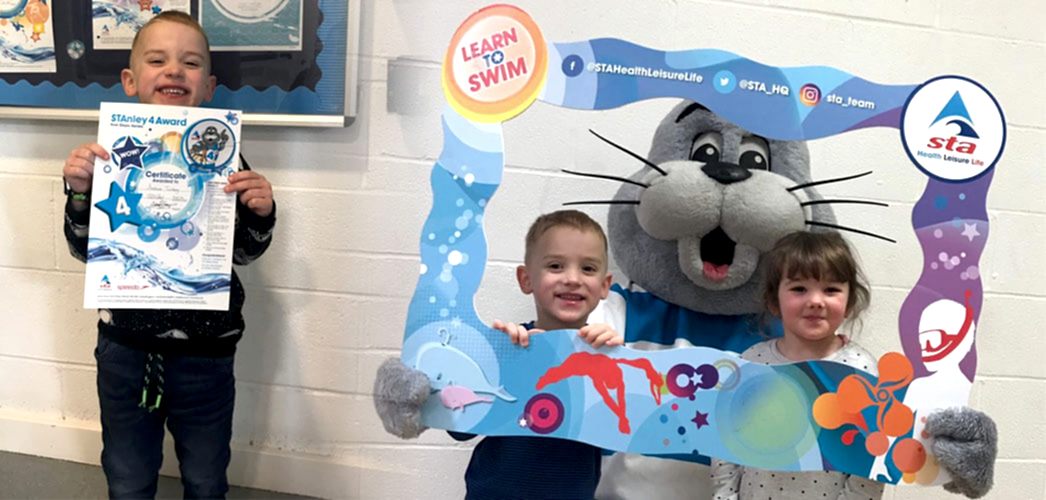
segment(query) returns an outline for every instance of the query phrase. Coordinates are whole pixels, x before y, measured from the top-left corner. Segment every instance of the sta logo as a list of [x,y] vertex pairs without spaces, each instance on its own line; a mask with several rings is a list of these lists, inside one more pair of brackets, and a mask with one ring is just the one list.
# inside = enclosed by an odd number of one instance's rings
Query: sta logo
[[[947,127],[949,134],[939,134],[947,136],[931,136],[926,147],[957,153],[971,155],[976,151],[977,145],[975,141],[979,136],[974,128],[972,120],[959,92],[957,90],[939,113],[937,117],[930,125],[931,130],[938,128],[943,129]],[[953,126],[958,126],[958,132],[951,132],[955,130]]]

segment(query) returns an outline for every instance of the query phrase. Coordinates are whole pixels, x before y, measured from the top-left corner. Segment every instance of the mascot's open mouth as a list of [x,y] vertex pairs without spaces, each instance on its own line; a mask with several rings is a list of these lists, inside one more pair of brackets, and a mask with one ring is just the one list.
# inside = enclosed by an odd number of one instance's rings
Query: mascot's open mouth
[[700,239],[700,253],[703,266],[702,271],[705,277],[714,282],[719,282],[727,278],[730,266],[734,262],[736,244],[721,227],[717,227]]

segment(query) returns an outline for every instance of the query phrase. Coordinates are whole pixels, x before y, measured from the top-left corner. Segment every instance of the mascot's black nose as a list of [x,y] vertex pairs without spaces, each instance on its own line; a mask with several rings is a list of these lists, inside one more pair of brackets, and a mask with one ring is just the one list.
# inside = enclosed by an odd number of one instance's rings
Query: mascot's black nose
[[713,162],[705,165],[701,170],[708,176],[720,183],[725,185],[730,184],[748,179],[752,174],[749,170],[736,164],[724,162]]

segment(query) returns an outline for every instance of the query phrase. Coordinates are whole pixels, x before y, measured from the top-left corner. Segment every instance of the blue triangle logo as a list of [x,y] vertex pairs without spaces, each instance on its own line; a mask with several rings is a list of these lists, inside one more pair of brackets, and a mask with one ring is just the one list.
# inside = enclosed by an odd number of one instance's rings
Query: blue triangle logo
[[973,122],[961,97],[958,91],[956,91],[931,124],[932,126],[945,119],[951,119],[946,123],[949,125],[955,125],[959,127],[958,136],[974,138],[980,138],[972,126]]
[[931,124],[931,126],[948,117],[958,117],[963,118],[971,124],[974,123],[970,117],[966,107],[958,91],[956,91]]

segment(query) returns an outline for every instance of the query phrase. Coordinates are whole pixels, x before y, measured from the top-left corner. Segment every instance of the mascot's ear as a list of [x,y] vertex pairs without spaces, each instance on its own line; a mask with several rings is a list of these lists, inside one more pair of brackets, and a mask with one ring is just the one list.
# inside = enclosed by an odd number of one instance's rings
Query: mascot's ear
[[697,111],[706,111],[711,112],[706,107],[697,102],[693,102],[687,106],[677,115],[675,119],[675,123],[678,123],[689,115]]

